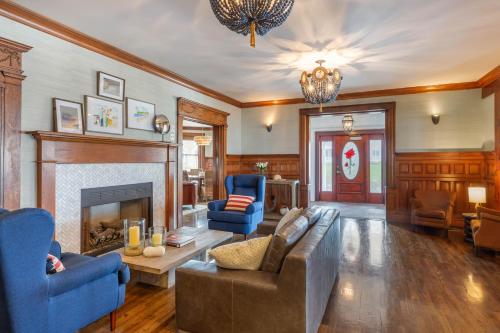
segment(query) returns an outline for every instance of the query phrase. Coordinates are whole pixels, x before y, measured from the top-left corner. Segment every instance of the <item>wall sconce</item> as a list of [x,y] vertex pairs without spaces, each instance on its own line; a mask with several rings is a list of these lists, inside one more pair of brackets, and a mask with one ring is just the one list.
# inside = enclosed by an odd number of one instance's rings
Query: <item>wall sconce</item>
[[432,121],[434,125],[437,125],[439,123],[440,119],[440,115],[439,114],[435,114],[431,116]]
[[272,130],[273,125],[271,124],[267,124],[266,126],[266,130],[269,132],[273,131]]

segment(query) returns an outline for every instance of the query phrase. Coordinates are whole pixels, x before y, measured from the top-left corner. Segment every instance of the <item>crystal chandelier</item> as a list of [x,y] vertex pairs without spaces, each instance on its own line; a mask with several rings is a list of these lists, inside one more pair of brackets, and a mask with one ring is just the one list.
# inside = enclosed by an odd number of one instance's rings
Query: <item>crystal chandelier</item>
[[231,30],[246,36],[250,32],[250,45],[255,48],[255,33],[261,36],[265,35],[269,30],[280,25],[286,20],[292,9],[295,0],[210,0],[211,6],[214,13],[220,23],[226,26]]
[[300,83],[306,102],[313,104],[320,104],[320,111],[322,111],[322,104],[334,101],[339,93],[342,77],[339,70],[337,68],[331,69],[327,69],[321,65],[326,61],[322,60],[315,61],[319,64],[311,73],[303,72],[301,76]]
[[199,146],[206,146],[210,145],[212,141],[212,137],[207,135],[200,135],[198,136],[194,136],[193,141]]
[[343,118],[342,123],[344,131],[349,134],[352,132],[353,128],[354,121],[352,115],[350,114],[345,114]]

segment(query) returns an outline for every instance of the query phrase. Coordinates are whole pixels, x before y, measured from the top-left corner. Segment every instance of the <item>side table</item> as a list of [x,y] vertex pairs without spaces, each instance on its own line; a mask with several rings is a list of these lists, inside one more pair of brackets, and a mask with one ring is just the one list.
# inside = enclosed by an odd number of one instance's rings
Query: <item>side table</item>
[[478,218],[477,214],[475,213],[463,213],[464,223],[464,241],[468,242],[473,243],[473,239],[471,225],[471,221]]

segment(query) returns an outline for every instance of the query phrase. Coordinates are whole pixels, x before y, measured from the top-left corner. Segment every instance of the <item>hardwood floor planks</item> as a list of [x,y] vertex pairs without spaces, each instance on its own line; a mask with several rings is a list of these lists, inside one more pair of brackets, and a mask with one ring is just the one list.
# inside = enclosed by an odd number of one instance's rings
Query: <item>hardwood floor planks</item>
[[[446,238],[427,230],[419,229],[415,233],[405,226],[388,224],[382,220],[342,218],[341,230],[343,243],[340,276],[333,290],[319,333],[381,332],[500,332],[500,258],[487,254],[478,258],[473,255],[471,245],[463,242],[459,233]],[[126,304],[118,311],[117,332],[175,332],[175,297],[173,288],[168,290],[140,284],[128,288]],[[81,331],[83,332],[109,332],[109,320],[107,316]]]

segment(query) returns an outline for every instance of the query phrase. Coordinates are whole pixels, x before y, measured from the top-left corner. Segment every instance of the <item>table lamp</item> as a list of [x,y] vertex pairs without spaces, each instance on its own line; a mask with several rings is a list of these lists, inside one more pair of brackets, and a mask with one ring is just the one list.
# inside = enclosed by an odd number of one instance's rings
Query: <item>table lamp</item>
[[476,211],[480,206],[482,203],[486,203],[486,188],[484,187],[469,187],[468,190],[469,203],[474,203]]

